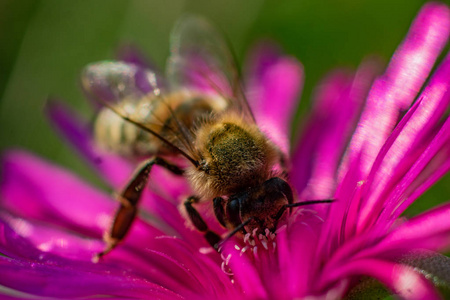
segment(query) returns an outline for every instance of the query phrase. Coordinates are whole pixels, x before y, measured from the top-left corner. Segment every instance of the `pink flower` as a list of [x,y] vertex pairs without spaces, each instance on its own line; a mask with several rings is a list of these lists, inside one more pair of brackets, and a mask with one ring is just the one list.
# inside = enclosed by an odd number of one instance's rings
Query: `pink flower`
[[[278,228],[276,236],[269,234],[251,242],[235,237],[226,243],[221,254],[211,250],[201,234],[188,226],[177,208],[182,197],[190,192],[186,182],[158,168],[152,171],[153,180],[146,190],[140,207],[142,211],[124,242],[97,264],[91,263],[92,256],[103,249],[102,235],[110,222],[116,205],[109,194],[93,187],[68,171],[21,150],[12,150],[4,155],[0,191],[0,282],[4,298],[42,297],[71,298],[226,299],[291,299],[296,298],[339,299],[350,293],[367,296],[370,292],[363,278],[371,277],[385,285],[391,292],[408,299],[434,299],[440,298],[429,278],[447,280],[442,276],[450,267],[449,261],[435,252],[450,250],[450,204],[446,204],[408,220],[401,217],[403,211],[450,168],[450,120],[445,113],[450,101],[450,56],[445,57],[425,85],[428,76],[450,33],[450,9],[443,4],[431,3],[424,6],[383,75],[376,77],[376,65],[365,62],[356,73],[337,71],[330,74],[318,88],[313,108],[292,156],[291,183],[301,200],[335,198],[335,203],[294,209],[286,223]],[[249,64],[247,94],[259,125],[283,150],[288,151],[289,123],[301,85],[302,67],[295,59],[282,55],[274,48],[263,46],[256,49]],[[50,119],[112,189],[119,189],[133,172],[133,166],[119,157],[105,152],[95,146],[87,125],[61,104],[53,102],[48,111]],[[121,59],[144,67],[143,59],[130,52],[121,55]],[[220,230],[213,217],[205,217],[211,227]],[[205,206],[201,213],[208,216]],[[434,268],[430,261],[439,262]]]

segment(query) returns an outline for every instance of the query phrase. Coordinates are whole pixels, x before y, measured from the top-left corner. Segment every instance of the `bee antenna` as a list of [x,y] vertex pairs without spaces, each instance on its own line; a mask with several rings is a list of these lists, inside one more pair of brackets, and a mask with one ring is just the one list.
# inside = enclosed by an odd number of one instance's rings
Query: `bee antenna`
[[127,121],[135,125],[141,129],[155,136],[168,145],[173,148],[187,159],[196,167],[200,166],[199,165],[198,161],[193,158],[187,153],[153,130],[147,127],[141,123],[127,116],[114,107],[106,101],[99,99],[100,102],[115,113],[126,121]]
[[218,243],[214,245],[214,247],[219,253],[224,243],[226,242],[238,232],[243,229],[246,225],[254,219],[255,218],[251,217],[250,218],[240,224],[223,239]]
[[275,220],[276,220],[280,219],[286,209],[289,208],[304,206],[309,205],[324,203],[331,203],[337,201],[334,199],[325,199],[323,200],[311,200],[300,202],[293,203],[287,204],[281,207],[277,214],[276,213]]
[[289,208],[302,206],[315,204],[324,203],[331,203],[337,201],[334,199],[326,199],[322,200],[311,200],[300,202],[299,202],[288,204],[285,205],[285,208]]
[[172,108],[165,102],[164,103],[172,116],[173,116],[175,122],[179,132],[180,132],[183,138],[181,140],[186,147],[193,151],[192,146],[193,148],[192,142],[193,138],[191,134],[187,129],[187,127],[180,123],[179,119],[176,116]]

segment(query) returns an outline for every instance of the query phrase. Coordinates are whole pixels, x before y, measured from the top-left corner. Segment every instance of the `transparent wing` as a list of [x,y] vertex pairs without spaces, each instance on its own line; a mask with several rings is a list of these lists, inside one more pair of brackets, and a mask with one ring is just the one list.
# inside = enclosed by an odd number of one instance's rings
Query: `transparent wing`
[[[197,164],[196,160],[193,158],[192,139],[187,129],[177,119],[170,107],[164,100],[165,89],[162,78],[154,72],[136,64],[114,61],[115,62],[106,61],[88,65],[83,71],[81,78],[83,88],[87,96],[102,106],[107,107],[123,119],[135,125],[145,131],[155,136],[191,161],[193,164]],[[165,108],[175,121],[173,126],[169,126],[165,124],[165,119],[159,117],[159,115],[154,113],[154,109],[160,106]],[[164,127],[170,132],[165,135],[159,131]]]
[[167,70],[167,76],[171,84],[176,88],[180,88],[187,87],[206,92],[216,93],[222,96],[229,101],[230,109],[234,109],[242,113],[248,121],[255,122],[253,115],[245,97],[241,83],[236,61],[227,41],[224,38],[211,24],[204,19],[197,16],[190,15],[186,15],[177,23],[172,33],[171,40],[171,55],[168,61]]
[[130,101],[139,101],[143,97],[148,95],[159,96],[165,88],[165,84],[163,79],[157,73],[136,64],[117,61],[104,61],[88,65],[83,71],[81,77],[82,86],[88,97],[99,102],[105,102],[113,105],[121,102],[125,100]]
[[131,118],[145,125],[146,121],[151,120],[153,124],[146,125],[163,126],[163,121],[159,122],[154,121],[159,119],[155,116],[149,117],[152,113],[153,108],[158,101],[161,101],[164,89],[163,79],[155,72],[141,65],[119,61],[103,61],[88,65],[83,71],[81,78],[83,88],[88,97],[100,106],[110,106]]

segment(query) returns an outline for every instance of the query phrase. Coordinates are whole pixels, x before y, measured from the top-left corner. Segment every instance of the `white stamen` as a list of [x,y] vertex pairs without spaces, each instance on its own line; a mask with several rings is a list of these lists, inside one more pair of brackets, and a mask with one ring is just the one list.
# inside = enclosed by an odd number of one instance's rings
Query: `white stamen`
[[42,243],[37,246],[38,249],[44,252],[48,252],[49,251],[52,249],[52,242],[50,241],[48,242]]
[[314,232],[313,228],[310,226],[311,225],[305,222],[301,222],[300,224],[304,225],[309,231]]
[[91,262],[96,264],[97,263],[99,262],[99,256],[98,255],[94,255],[91,260]]
[[248,234],[245,234],[244,239],[244,243],[247,243],[248,242],[250,237],[250,233],[246,233]]
[[321,221],[321,222],[325,222],[324,219],[319,216],[315,213],[314,216],[315,217]]
[[266,250],[268,250],[268,245],[266,240],[260,240],[261,243]]
[[231,258],[231,254],[229,254],[226,259],[225,261],[226,265],[228,265]]
[[243,248],[242,249],[240,253],[240,257],[241,256],[250,248],[248,245]]
[[209,254],[215,251],[212,247],[200,247],[198,251],[202,254]]
[[287,227],[287,225],[284,225],[280,227],[275,231],[275,234],[277,234],[282,231],[286,229]]
[[[221,267],[222,271],[227,275],[231,275],[230,276],[234,275],[228,267],[224,262],[222,262]],[[227,269],[225,268],[227,267]]]

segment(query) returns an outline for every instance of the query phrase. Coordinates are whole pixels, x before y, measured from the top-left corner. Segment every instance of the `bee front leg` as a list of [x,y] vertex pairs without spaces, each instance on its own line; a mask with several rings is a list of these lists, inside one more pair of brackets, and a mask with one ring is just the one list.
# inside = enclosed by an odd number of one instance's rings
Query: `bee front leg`
[[120,202],[120,206],[115,215],[111,229],[105,233],[104,240],[107,245],[103,251],[95,255],[93,261],[98,261],[103,256],[115,248],[120,241],[126,236],[137,214],[137,205],[141,197],[143,191],[148,181],[149,175],[154,164],[159,165],[167,169],[177,175],[182,175],[184,171],[177,166],[169,163],[161,158],[156,157],[145,161],[138,167],[136,172],[123,190],[117,197]]
[[220,224],[225,228],[228,226],[226,226],[225,217],[225,200],[221,197],[217,197],[213,199],[213,206],[215,215]]
[[199,213],[193,206],[193,203],[197,203],[199,200],[199,198],[195,196],[190,196],[184,203],[185,208],[192,223],[198,231],[204,233],[204,237],[211,246],[216,249],[216,245],[221,241],[221,237],[216,233],[208,229],[208,226]]

